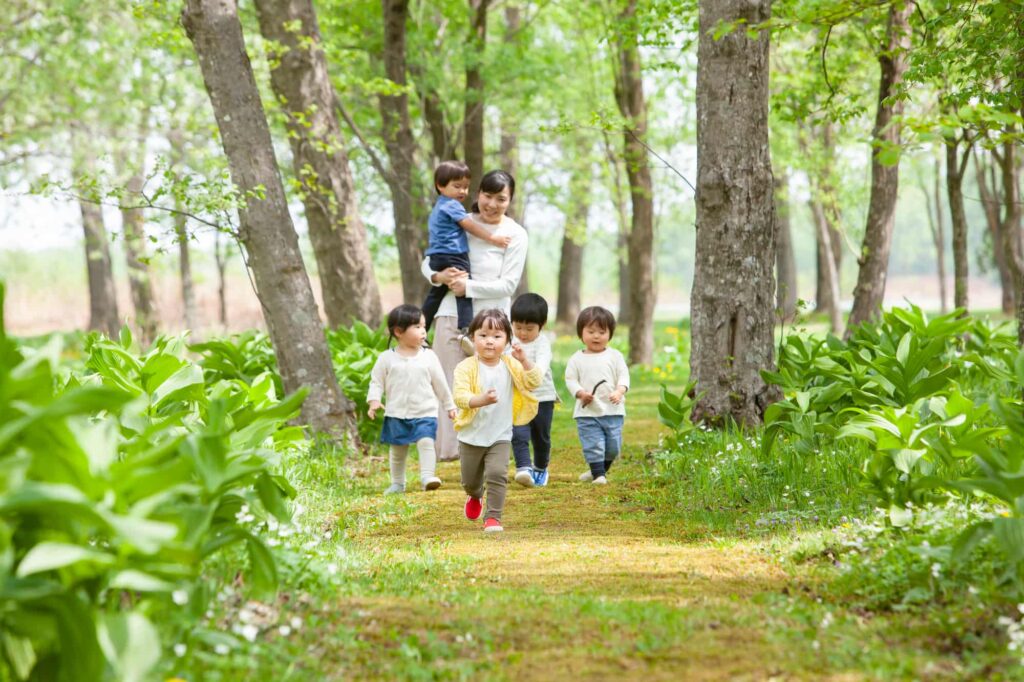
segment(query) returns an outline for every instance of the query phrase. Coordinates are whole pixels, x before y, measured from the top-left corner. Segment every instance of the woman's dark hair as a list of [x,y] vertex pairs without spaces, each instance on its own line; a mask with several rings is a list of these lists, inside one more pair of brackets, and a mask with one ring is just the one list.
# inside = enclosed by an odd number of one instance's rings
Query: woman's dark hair
[[548,305],[545,299],[539,295],[534,293],[525,293],[515,299],[511,307],[511,321],[522,323],[534,323],[543,328],[548,319]]
[[498,329],[504,331],[506,335],[506,345],[511,341],[512,335],[511,323],[503,310],[495,308],[482,311],[475,316],[468,328],[467,334],[471,339],[477,330],[484,328]]
[[440,194],[438,187],[444,187],[454,180],[467,179],[471,177],[470,170],[467,164],[463,162],[455,160],[448,160],[440,163],[434,171],[434,183],[435,191]]
[[576,325],[578,337],[582,339],[582,335],[584,328],[595,323],[598,328],[609,331],[609,338],[613,337],[616,325],[615,316],[608,310],[599,306],[592,306],[586,308],[580,312]]
[[391,310],[388,315],[387,320],[387,326],[389,334],[389,347],[391,339],[395,338],[397,334],[405,331],[408,327],[413,326],[419,323],[423,317],[422,311],[419,307],[409,304],[402,304]]
[[[507,188],[510,196],[510,201],[514,199],[515,189],[515,181],[511,174],[503,170],[492,170],[485,174],[481,179],[477,193],[484,192],[490,194],[495,194]],[[471,207],[471,211],[475,213],[479,213],[479,208],[478,204],[475,200]]]

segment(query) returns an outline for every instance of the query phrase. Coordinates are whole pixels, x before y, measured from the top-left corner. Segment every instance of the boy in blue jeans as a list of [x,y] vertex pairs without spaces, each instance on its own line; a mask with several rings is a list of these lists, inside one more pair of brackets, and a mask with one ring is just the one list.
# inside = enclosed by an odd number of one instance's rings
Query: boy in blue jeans
[[[517,297],[511,307],[511,320],[513,332],[513,346],[522,348],[527,358],[543,372],[543,380],[539,387],[531,391],[538,402],[538,414],[528,425],[513,427],[512,447],[516,466],[515,481],[524,487],[547,486],[551,444],[551,430],[554,406],[558,399],[551,372],[552,353],[550,340],[541,333],[548,319],[548,305],[544,298],[536,294],[528,293]],[[531,441],[533,446],[533,459],[532,466],[530,449]]]
[[607,483],[606,474],[621,450],[625,410],[624,399],[630,384],[628,367],[621,353],[607,346],[615,331],[615,319],[611,312],[598,305],[582,310],[577,321],[577,334],[584,344],[584,349],[575,353],[568,362],[565,374],[566,386],[576,399],[574,414],[583,451],[589,470],[579,476],[579,481],[602,485]]
[[[469,215],[462,204],[468,194],[470,183],[470,170],[465,163],[458,161],[444,161],[434,171],[434,184],[438,196],[428,221],[429,241],[426,253],[431,270],[439,272],[449,267],[455,267],[471,275],[467,232],[496,246],[507,247],[512,238],[494,236]],[[431,287],[421,308],[424,316],[426,327],[428,331],[442,301],[450,289],[446,286]],[[456,299],[458,326],[464,334],[473,318],[472,300],[460,295]]]

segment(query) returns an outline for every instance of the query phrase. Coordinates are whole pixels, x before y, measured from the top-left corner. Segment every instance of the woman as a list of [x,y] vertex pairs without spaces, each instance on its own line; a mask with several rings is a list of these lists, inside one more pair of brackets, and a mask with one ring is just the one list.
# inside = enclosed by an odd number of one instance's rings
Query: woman
[[[474,312],[491,308],[499,308],[509,313],[512,295],[518,286],[526,261],[528,238],[525,229],[505,214],[514,196],[516,182],[506,171],[494,170],[484,175],[480,182],[477,200],[472,207],[473,218],[494,234],[510,236],[511,241],[505,249],[468,234],[470,266],[474,276],[469,280],[465,272],[456,268],[448,268],[440,272],[431,271],[427,260],[423,261],[422,272],[435,286],[447,285],[451,290],[444,298],[435,317],[433,349],[440,359],[447,381],[452,386],[455,366],[467,356],[460,345],[455,296],[465,296],[472,299]],[[452,423],[444,410],[439,412],[436,446],[437,458],[442,461],[458,460],[458,444]]]

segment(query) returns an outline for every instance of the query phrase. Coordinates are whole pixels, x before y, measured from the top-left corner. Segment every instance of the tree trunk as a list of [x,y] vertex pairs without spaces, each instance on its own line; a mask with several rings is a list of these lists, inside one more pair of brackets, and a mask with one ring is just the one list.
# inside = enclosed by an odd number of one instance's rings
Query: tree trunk
[[753,26],[770,19],[770,0],[700,0],[696,98],[698,175],[696,197],[697,225],[695,272],[691,298],[691,372],[699,396],[692,412],[693,420],[722,426],[731,420],[748,427],[761,423],[767,406],[777,398],[778,389],[764,382],[760,371],[774,369],[774,343],[775,299],[773,269],[776,250],[775,212],[768,135],[769,32],[763,30],[753,39],[740,29],[715,41],[710,30],[722,22],[744,21]]
[[[1018,183],[1018,170],[1016,158],[1016,141],[1008,140],[1003,143],[1003,153],[998,159],[1000,167],[1003,190],[1004,209],[1002,226],[1003,243],[999,245],[1006,254],[1006,260],[1013,278],[1019,345],[1024,346],[1024,252],[1021,241],[1021,214]],[[1012,125],[1006,132],[1011,136],[1015,131]]]
[[[826,205],[812,196],[811,203],[812,216],[816,231],[816,239],[818,246],[819,270],[819,280],[823,272],[825,280],[824,293],[825,299],[831,303],[823,310],[829,315],[831,332],[837,336],[843,333],[842,307],[837,303],[841,300],[839,280],[839,272],[835,259],[822,256],[827,253],[835,253],[835,247],[832,241],[835,235],[826,212]],[[820,311],[823,307],[819,304],[816,310]]]
[[[656,299],[654,280],[654,258],[653,189],[646,149],[641,142],[647,133],[647,113],[643,90],[642,71],[637,35],[632,30],[616,35],[615,99],[625,123],[623,133],[624,157],[630,189],[632,216],[629,234],[626,240],[628,255],[630,325],[629,330],[629,364],[649,364],[653,358],[653,315]],[[623,25],[630,26],[635,19],[637,0],[629,0],[619,18]]]
[[921,180],[921,189],[926,199],[926,211],[933,244],[936,249],[936,260],[940,302],[940,310],[943,315],[947,312],[946,299],[946,277],[944,257],[944,248],[945,244],[941,203],[942,196],[941,189],[941,161],[936,158],[934,172],[934,184],[931,191]]
[[879,57],[881,75],[875,124],[873,132],[872,175],[868,213],[864,239],[859,260],[858,280],[854,292],[854,301],[846,331],[847,335],[861,323],[878,318],[883,303],[898,193],[899,168],[898,159],[891,165],[882,164],[881,155],[900,148],[900,126],[898,119],[905,108],[902,100],[888,101],[902,81],[907,68],[910,43],[909,17],[914,7],[913,3],[901,0],[890,6],[887,31],[887,42]]
[[[994,165],[981,162],[981,152],[976,150],[975,159],[976,180],[986,219],[987,227],[993,250],[993,259],[997,268],[1001,286],[1001,307],[1003,314],[1011,315],[1015,308],[1015,300],[1013,279],[1002,244],[1002,224],[1000,214],[1000,200],[998,192]],[[987,176],[990,172],[992,176],[991,182]]]
[[788,195],[788,178],[784,171],[780,176],[776,177],[774,183],[776,214],[777,238],[776,270],[777,276],[777,299],[776,304],[779,316],[783,320],[789,320],[796,316],[797,302],[797,273],[791,231]]
[[354,405],[340,390],[332,366],[331,357],[286,200],[273,149],[269,128],[246,50],[234,0],[187,0],[181,22],[194,46],[215,115],[233,181],[245,201],[239,209],[240,237],[247,251],[285,389],[289,394],[308,386],[310,394],[303,406],[303,418],[315,431],[338,435],[345,432],[356,442]]
[[[509,113],[508,108],[504,108],[501,114],[500,167],[512,175],[520,184],[520,190],[514,198],[507,213],[511,217],[525,227],[523,180],[518,177],[519,169],[518,125],[513,116]],[[515,42],[521,23],[519,7],[508,4],[505,8],[505,27],[504,42],[511,49]],[[522,276],[513,295],[514,298],[531,291],[529,275],[529,253],[524,264]]]
[[79,199],[79,204],[82,220],[84,234],[90,305],[89,329],[103,332],[110,338],[117,338],[120,326],[108,239],[101,208],[98,204]]
[[[153,289],[145,245],[146,241],[143,210],[138,208],[126,208],[121,210],[126,261],[131,294],[139,335],[140,347],[147,348],[156,337],[157,323],[157,313],[153,293]],[[135,204],[139,202],[144,183],[143,171],[140,167],[130,176],[126,186],[128,203]]]
[[183,320],[186,329],[195,332],[198,326],[198,312],[195,298],[193,278],[191,270],[189,238],[187,230],[187,219],[185,215],[176,214],[174,218],[176,238],[178,242],[179,258],[179,270],[181,283],[183,306]]
[[968,284],[969,272],[967,239],[968,229],[962,185],[967,162],[970,157],[969,149],[965,150],[962,159],[958,158],[959,148],[959,141],[953,134],[945,137],[946,165],[946,190],[951,216],[953,262],[954,266],[954,307],[968,311]]
[[482,64],[486,41],[487,13],[490,0],[469,0],[469,6],[472,13],[472,18],[467,55],[464,124],[464,159],[469,168],[473,182],[468,202],[476,201],[476,187],[484,173],[484,83],[482,73]]
[[219,231],[215,233],[214,242],[214,255],[218,278],[218,301],[219,321],[222,328],[226,330],[228,325],[228,319],[226,299],[226,264],[227,266],[226,249],[223,239],[223,235]]
[[383,313],[365,227],[359,213],[353,178],[335,107],[336,95],[330,80],[317,19],[311,0],[256,0],[256,6],[261,32],[264,38],[277,44],[278,61],[271,71],[271,85],[284,110],[295,176],[299,186],[319,275],[325,312],[330,327],[349,326],[357,320],[375,328],[381,321]]
[[406,24],[408,13],[408,0],[382,0],[384,21],[384,61],[386,77],[396,85],[395,94],[378,96],[382,125],[382,134],[390,165],[390,176],[386,178],[391,193],[404,303],[419,305],[423,302],[428,285],[420,273],[420,264],[423,258],[426,218],[423,199],[417,189],[416,174],[417,144],[413,136],[410,119],[407,93]]
[[570,183],[569,194],[571,205],[566,217],[559,264],[556,321],[574,328],[581,308],[581,292],[583,273],[583,254],[586,238],[590,205],[591,176],[589,166],[586,172],[580,172],[576,169],[570,171]]
[[[828,315],[834,321],[836,317],[835,312],[839,312],[841,321],[841,300],[832,297],[840,290],[833,288],[833,277],[838,284],[841,270],[842,256],[842,236],[839,230],[841,218],[834,178],[835,152],[833,125],[830,121],[824,121],[817,134],[810,134],[804,125],[799,125],[799,145],[806,158],[811,159],[819,156],[811,148],[811,137],[820,147],[821,166],[808,172],[811,185],[810,207],[815,220],[816,250],[816,271],[815,312]],[[821,236],[819,220],[823,221],[831,247],[828,251]],[[831,263],[826,261],[826,256],[831,252]],[[839,333],[838,329],[833,326],[833,333]]]

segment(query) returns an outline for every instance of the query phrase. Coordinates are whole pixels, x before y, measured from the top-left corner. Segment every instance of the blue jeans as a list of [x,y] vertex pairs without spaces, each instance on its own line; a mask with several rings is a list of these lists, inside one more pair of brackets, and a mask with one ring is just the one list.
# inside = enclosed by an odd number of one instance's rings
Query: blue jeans
[[576,418],[578,433],[582,447],[585,460],[590,464],[613,462],[620,453],[622,444],[622,430],[624,422],[624,415],[606,415],[599,417],[580,417]]
[[547,469],[550,460],[551,442],[550,436],[553,417],[554,401],[543,401],[538,404],[538,414],[529,424],[513,427],[512,446],[517,469],[530,468],[531,464],[530,444],[533,444],[533,469]]

